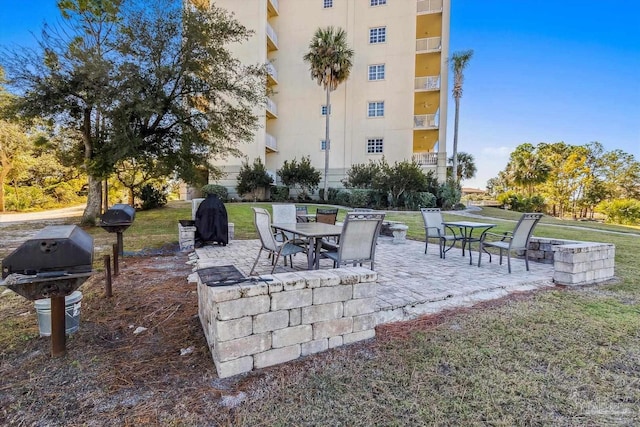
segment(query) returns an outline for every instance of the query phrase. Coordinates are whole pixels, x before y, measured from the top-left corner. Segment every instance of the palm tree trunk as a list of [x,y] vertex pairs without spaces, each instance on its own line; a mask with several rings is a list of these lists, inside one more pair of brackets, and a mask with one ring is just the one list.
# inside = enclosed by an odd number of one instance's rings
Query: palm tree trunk
[[330,126],[330,89],[327,85],[326,92],[326,114],[325,118],[326,122],[325,137],[325,160],[324,171],[323,200],[328,201],[328,178],[329,162],[330,140],[329,136]]
[[460,101],[459,97],[455,97],[455,109],[454,132],[453,142],[452,163],[452,178],[454,182],[458,183],[458,177],[457,173],[458,167],[457,151],[458,139],[458,131],[459,115]]

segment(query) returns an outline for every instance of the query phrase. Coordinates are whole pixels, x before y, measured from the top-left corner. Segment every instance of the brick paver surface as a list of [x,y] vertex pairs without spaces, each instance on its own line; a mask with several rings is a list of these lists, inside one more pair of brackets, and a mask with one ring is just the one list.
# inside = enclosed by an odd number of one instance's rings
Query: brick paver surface
[[[530,271],[526,272],[524,260],[512,258],[512,274],[507,273],[506,258],[502,266],[498,264],[498,256],[493,256],[492,264],[484,254],[481,267],[477,267],[478,252],[473,252],[473,265],[469,264],[468,254],[463,258],[460,250],[455,248],[447,253],[446,259],[439,259],[437,243],[429,243],[428,254],[424,254],[424,242],[408,240],[403,244],[392,244],[392,238],[381,236],[377,245],[375,270],[378,275],[378,287],[377,300],[379,324],[411,319],[424,314],[435,313],[443,310],[472,305],[479,302],[502,297],[512,292],[533,290],[552,286],[553,265],[530,262]],[[233,240],[226,246],[206,246],[195,250],[198,256],[198,268],[223,265],[234,265],[247,276],[260,248],[260,240]],[[275,273],[295,271],[304,272],[306,267],[306,254],[299,254],[293,257],[293,269],[289,266],[285,267],[282,258],[278,263]],[[264,251],[256,268],[257,274],[270,274],[271,263]],[[321,269],[332,269],[332,261],[325,259],[320,262]]]

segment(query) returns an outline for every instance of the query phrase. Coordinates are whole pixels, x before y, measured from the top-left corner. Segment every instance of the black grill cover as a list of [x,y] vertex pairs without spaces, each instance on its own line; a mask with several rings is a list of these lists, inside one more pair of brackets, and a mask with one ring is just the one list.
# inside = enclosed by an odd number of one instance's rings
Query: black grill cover
[[41,230],[2,260],[2,277],[4,278],[13,273],[30,275],[48,273],[83,273],[92,271],[93,245],[93,237],[77,226],[73,225],[62,225],[60,226],[47,226]]
[[115,204],[104,213],[101,218],[102,223],[109,225],[126,224],[131,224],[135,217],[135,209],[129,205],[125,204]]
[[207,198],[201,202],[196,212],[195,224],[196,228],[196,238],[200,243],[213,242],[224,245],[228,245],[228,218],[226,208],[220,199],[214,194],[206,196]]

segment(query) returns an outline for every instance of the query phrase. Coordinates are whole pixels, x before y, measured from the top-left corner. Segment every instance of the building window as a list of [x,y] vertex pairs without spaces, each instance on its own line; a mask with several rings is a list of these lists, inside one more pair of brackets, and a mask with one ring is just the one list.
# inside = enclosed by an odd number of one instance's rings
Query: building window
[[333,0],[323,0],[323,8],[332,8],[333,6]]
[[369,43],[372,44],[382,43],[386,42],[386,27],[375,27],[377,28],[372,28],[368,31],[370,31],[369,36]]
[[330,105],[328,109],[326,105],[322,105],[321,108],[321,114],[322,116],[326,116],[327,115],[327,111],[331,112],[330,107]]
[[325,151],[326,149],[326,140],[321,140],[321,145],[320,143],[321,151]]
[[383,153],[383,138],[369,138],[367,141],[367,154],[378,154]]
[[375,6],[386,5],[387,3],[387,1],[385,0],[370,0],[370,6]]
[[368,117],[384,117],[384,102],[382,101],[377,101],[375,102],[369,102],[368,105]]
[[375,65],[370,65],[368,68],[368,80],[370,81],[383,80],[385,79],[385,64],[379,64]]

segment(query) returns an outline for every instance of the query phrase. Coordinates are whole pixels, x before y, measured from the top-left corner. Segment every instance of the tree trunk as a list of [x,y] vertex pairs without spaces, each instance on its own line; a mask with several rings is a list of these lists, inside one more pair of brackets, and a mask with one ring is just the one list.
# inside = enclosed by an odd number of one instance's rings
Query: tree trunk
[[82,223],[95,225],[97,219],[100,215],[101,211],[102,193],[102,182],[99,178],[89,175],[88,178],[88,190],[87,203],[82,218]]
[[330,89],[327,85],[326,92],[326,121],[325,126],[325,162],[324,169],[323,200],[326,201],[328,200],[328,178],[329,162],[330,140],[329,134],[330,128]]
[[8,172],[3,168],[1,172],[0,173],[0,212],[5,212],[5,193],[4,189],[5,179]]
[[133,207],[134,205],[135,207],[135,200],[134,187],[130,187],[129,190],[129,205]]
[[459,116],[460,100],[457,96],[455,99],[455,109],[454,132],[453,142],[452,163],[452,179],[458,184],[457,174],[458,166],[457,152],[458,140],[458,130]]

